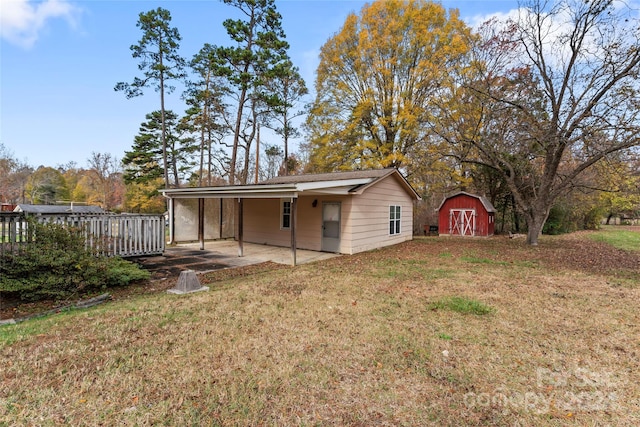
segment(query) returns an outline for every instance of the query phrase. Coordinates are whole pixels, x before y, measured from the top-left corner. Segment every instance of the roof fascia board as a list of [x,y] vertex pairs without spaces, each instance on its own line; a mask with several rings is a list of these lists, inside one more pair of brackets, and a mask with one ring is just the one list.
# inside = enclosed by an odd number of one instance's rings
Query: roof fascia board
[[252,198],[267,199],[290,198],[298,198],[298,192],[219,192],[221,193],[213,192],[193,192],[186,194],[174,194],[166,196],[166,197],[175,199],[212,198],[232,199],[239,198],[247,199]]
[[305,182],[296,184],[296,188],[300,191],[306,191],[324,189],[340,187],[352,187],[370,183],[372,180],[372,178],[358,178],[360,179],[338,180],[321,181],[313,182]]
[[268,198],[291,197],[297,197],[297,192],[294,185],[286,184],[276,184],[272,185],[257,185],[237,186],[215,187],[208,187],[202,188],[196,187],[190,188],[168,189],[160,190],[165,197],[172,198],[236,198],[240,197],[247,198]]
[[212,187],[194,187],[178,188],[162,189],[161,192],[165,194],[185,193],[196,192],[234,192],[257,191],[284,190],[295,190],[296,186],[293,184],[274,184],[266,185],[257,184],[253,185],[220,186]]
[[413,188],[404,177],[400,172],[395,169],[391,169],[388,173],[372,180],[369,182],[359,187],[352,192],[352,194],[361,194],[376,183],[394,174],[396,178],[397,176],[398,181],[405,190],[409,194],[416,200],[423,200],[420,196]]

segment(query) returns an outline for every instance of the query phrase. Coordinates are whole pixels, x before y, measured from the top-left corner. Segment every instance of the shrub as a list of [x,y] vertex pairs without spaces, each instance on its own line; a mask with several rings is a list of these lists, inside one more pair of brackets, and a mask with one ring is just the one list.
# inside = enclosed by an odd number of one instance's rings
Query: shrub
[[29,229],[32,234],[32,241],[23,245],[18,252],[4,254],[0,262],[0,293],[16,296],[23,301],[32,301],[42,299],[61,299],[110,287],[124,285],[136,280],[148,279],[149,275],[147,271],[134,264],[117,257],[110,258],[95,256],[87,246],[81,229],[50,223],[41,224],[34,220],[29,220]]

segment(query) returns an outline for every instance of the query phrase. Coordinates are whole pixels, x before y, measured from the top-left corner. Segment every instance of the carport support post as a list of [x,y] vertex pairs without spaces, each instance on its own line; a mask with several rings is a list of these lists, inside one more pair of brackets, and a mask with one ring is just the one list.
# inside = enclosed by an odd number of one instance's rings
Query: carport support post
[[243,257],[243,199],[238,197],[238,254],[239,257]]
[[296,242],[296,237],[297,215],[297,198],[291,198],[291,216],[290,221],[291,245],[291,249],[292,265],[295,266],[297,261],[296,258],[297,247]]
[[169,244],[173,244],[174,242],[174,200],[171,196],[168,203],[169,207],[169,213],[168,211],[169,219]]
[[200,245],[200,250],[204,250],[204,213],[205,207],[204,198],[199,198],[198,201],[198,238]]

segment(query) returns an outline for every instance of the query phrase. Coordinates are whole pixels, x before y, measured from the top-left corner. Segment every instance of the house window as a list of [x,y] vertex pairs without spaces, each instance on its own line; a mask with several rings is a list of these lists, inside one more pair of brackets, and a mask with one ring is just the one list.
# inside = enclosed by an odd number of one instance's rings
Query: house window
[[282,201],[281,229],[288,229],[290,228],[291,220],[291,201]]
[[391,205],[390,208],[390,213],[389,234],[392,235],[400,234],[401,230],[401,206],[397,205]]

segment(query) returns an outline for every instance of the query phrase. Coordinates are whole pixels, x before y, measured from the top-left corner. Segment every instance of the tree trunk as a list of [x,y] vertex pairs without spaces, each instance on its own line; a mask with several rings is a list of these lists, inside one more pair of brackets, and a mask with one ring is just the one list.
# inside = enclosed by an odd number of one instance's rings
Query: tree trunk
[[540,221],[536,219],[537,220],[527,220],[528,225],[528,229],[527,234],[526,243],[533,246],[538,246],[538,239],[541,233],[544,224]]
[[[164,76],[164,72],[161,70],[159,78],[160,90],[161,112],[161,135],[162,145],[163,165],[165,188],[170,188],[168,167],[167,148],[166,123],[165,106],[165,97]],[[163,65],[163,57],[161,52],[159,60],[160,67],[164,66]],[[160,42],[160,53],[162,46]]]
[[526,243],[533,246],[537,246],[539,237],[542,233],[543,228],[548,216],[551,207],[547,208],[533,207],[527,212],[526,217],[527,227],[528,229],[527,234]]
[[234,129],[234,135],[231,159],[230,162],[229,179],[229,183],[234,186],[235,180],[237,158],[242,120],[242,113],[243,113],[247,90],[243,88],[241,91],[238,103],[238,107]]
[[519,218],[517,206],[516,201],[514,196],[512,194],[511,199],[511,203],[513,219],[514,229],[516,233],[520,233],[520,218]]
[[207,109],[206,104],[204,108],[203,119],[203,123],[201,124],[200,135],[200,150],[199,169],[199,173],[198,186],[202,187],[203,182],[204,168],[205,141],[205,125],[204,125],[207,115]]
[[288,116],[285,110],[284,117],[283,135],[284,149],[284,175],[287,176],[289,175],[289,168],[288,159],[289,155],[288,144],[289,135],[288,120]]

